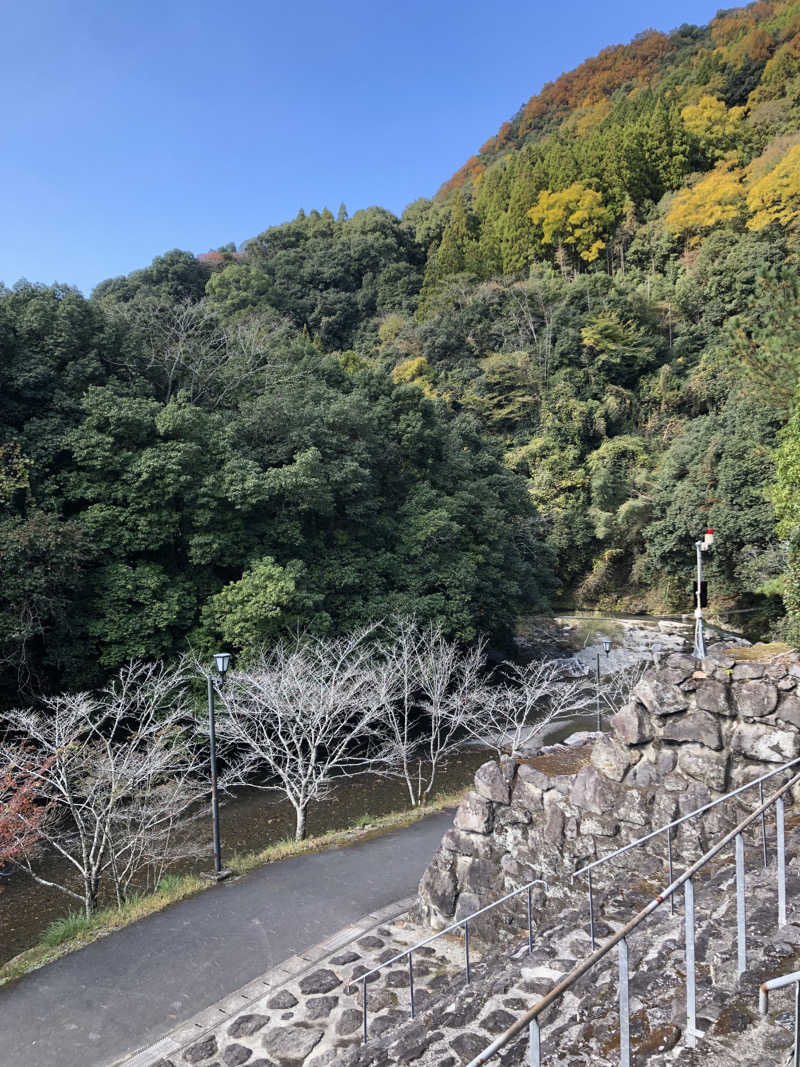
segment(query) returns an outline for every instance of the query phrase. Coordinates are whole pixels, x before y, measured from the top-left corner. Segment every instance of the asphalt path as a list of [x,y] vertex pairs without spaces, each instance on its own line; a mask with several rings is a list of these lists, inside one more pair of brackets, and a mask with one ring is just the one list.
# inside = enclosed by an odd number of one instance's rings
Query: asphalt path
[[299,953],[365,915],[414,893],[424,870],[453,818],[446,812],[360,843],[273,863],[232,882],[223,883],[127,927],[0,989],[0,1067],[102,1067],[157,1040],[172,1028],[294,954]]

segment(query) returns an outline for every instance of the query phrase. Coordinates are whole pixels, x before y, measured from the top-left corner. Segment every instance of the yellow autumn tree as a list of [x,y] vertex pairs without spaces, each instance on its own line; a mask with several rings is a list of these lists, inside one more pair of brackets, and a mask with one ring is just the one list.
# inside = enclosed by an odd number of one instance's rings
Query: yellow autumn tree
[[432,370],[426,357],[420,356],[403,361],[392,369],[392,379],[397,384],[406,384],[414,386],[420,389],[428,396],[432,397],[436,395],[432,382]]
[[693,186],[681,190],[675,195],[665,218],[665,225],[675,236],[684,240],[689,247],[696,245],[703,235],[716,226],[737,219],[745,212],[745,190],[742,184],[743,171],[735,165],[734,160],[724,160]]
[[719,155],[734,147],[739,143],[746,128],[744,107],[727,108],[724,102],[711,95],[704,95],[696,104],[687,106],[682,109],[681,114],[685,127],[699,142],[702,148],[714,155]]
[[785,226],[796,226],[800,218],[800,145],[795,145],[780,161],[775,167],[752,185],[747,195],[747,207],[751,217],[747,221],[748,229],[759,230],[776,221]]
[[542,244],[555,249],[563,245],[572,247],[585,262],[595,261],[606,244],[604,239],[611,222],[611,214],[604,205],[601,193],[576,181],[566,189],[556,192],[544,190],[540,193],[537,202],[527,213],[538,233]]

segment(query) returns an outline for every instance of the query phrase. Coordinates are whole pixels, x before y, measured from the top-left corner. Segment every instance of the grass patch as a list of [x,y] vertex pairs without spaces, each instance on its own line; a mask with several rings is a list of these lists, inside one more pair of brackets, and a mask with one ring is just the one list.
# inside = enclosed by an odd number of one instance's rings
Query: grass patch
[[84,932],[91,926],[92,920],[82,913],[70,913],[64,917],[51,922],[45,930],[40,939],[44,945],[51,948],[77,937]]
[[[41,937],[39,943],[0,966],[0,986],[5,984],[121,928],[209,887],[209,881],[197,875],[166,875],[161,879],[155,892],[131,897],[121,909],[111,908],[100,911],[89,920],[83,914],[72,913],[51,923]],[[277,842],[260,851],[233,855],[227,865],[239,876],[260,866],[294,856],[311,853],[369,838],[391,829],[410,825],[428,815],[443,811],[458,804],[465,790],[455,793],[437,795],[425,807],[379,816],[362,815],[351,828],[330,832],[300,841],[288,839]]]
[[182,877],[178,875],[166,875],[159,880],[157,887],[156,892],[163,894],[170,894],[180,887],[182,881]]
[[207,881],[195,875],[170,875],[163,879],[154,893],[145,895],[133,894],[120,909],[113,907],[98,911],[90,920],[81,913],[72,913],[49,924],[37,944],[0,966],[0,986],[90,943],[141,918],[161,910],[168,905],[193,894],[208,885]]
[[467,788],[458,792],[437,795],[423,807],[378,816],[362,815],[347,829],[330,831],[298,841],[288,838],[274,843],[259,851],[234,854],[226,864],[238,875],[266,864],[299,855],[307,854],[370,837],[394,828],[400,828],[411,824],[426,816],[457,806]]
[[794,651],[793,647],[783,642],[774,642],[770,643],[761,643],[748,647],[728,649],[725,654],[732,656],[738,661],[748,661],[755,662],[766,661],[789,653]]

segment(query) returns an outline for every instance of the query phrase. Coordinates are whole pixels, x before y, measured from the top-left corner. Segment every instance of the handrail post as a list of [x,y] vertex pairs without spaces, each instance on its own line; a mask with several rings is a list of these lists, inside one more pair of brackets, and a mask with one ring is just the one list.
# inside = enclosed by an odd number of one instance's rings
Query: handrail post
[[367,1045],[367,987],[366,978],[364,978],[362,982],[362,1012],[363,1034],[363,1043]]
[[538,1021],[535,1019],[529,1023],[529,1055],[530,1067],[541,1067],[540,1027]]
[[746,955],[746,912],[745,889],[744,848],[743,834],[738,833],[735,839],[737,913],[737,973],[741,976],[747,969]]
[[628,950],[627,940],[623,938],[618,945],[619,983],[620,1040],[620,1067],[630,1067],[630,1028],[629,995]]
[[685,922],[686,987],[686,1026],[685,1043],[687,1047],[692,1048],[696,1047],[696,990],[695,959],[694,890],[693,880],[690,876],[684,884]]
[[590,933],[592,951],[596,949],[595,927],[594,919],[593,896],[592,873],[590,869],[588,873],[588,885],[589,907]]
[[529,886],[527,890],[527,908],[528,930],[528,949],[530,955],[533,951],[532,922],[532,887]]
[[415,1015],[414,984],[413,965],[412,958],[412,954],[411,950],[408,954],[409,982],[410,994],[410,1004],[411,1018],[414,1019]]
[[471,978],[470,969],[469,946],[469,922],[465,920],[464,927],[465,962],[466,978],[466,984],[470,985]]
[[[672,833],[671,826],[667,826],[668,858],[669,883],[670,885],[674,882],[673,865],[672,840]],[[674,892],[670,894],[670,913],[674,914],[675,909],[674,898]]]
[[795,984],[795,1011],[794,1034],[793,1067],[800,1067],[800,981]]
[[785,857],[785,832],[784,803],[782,797],[778,797],[775,802],[776,811],[777,861],[778,896],[778,923],[779,927],[785,926],[787,921],[786,910],[786,880]]
[[[765,870],[768,865],[767,845],[766,836],[766,811],[762,809],[761,818],[762,840],[763,864]],[[759,796],[760,804],[763,808],[764,801],[763,782],[759,782]]]

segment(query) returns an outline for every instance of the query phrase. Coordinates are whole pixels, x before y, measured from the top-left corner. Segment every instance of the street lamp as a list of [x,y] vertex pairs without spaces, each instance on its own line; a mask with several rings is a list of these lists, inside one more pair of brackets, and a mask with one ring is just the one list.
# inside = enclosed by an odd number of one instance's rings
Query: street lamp
[[[222,868],[221,855],[216,755],[215,712],[215,696],[213,676],[210,672],[207,679],[208,691],[210,753],[212,805],[212,817],[214,856],[214,880],[221,880],[227,877],[231,872]],[[224,684],[225,676],[229,665],[230,653],[217,653],[213,656],[220,681],[220,685]]]
[[[598,650],[596,657],[596,705],[597,727],[597,733],[601,732],[600,686],[600,654]],[[611,641],[606,638],[602,638],[602,645],[606,656],[608,657],[611,647]]]
[[697,565],[697,577],[695,585],[695,630],[693,654],[695,659],[702,660],[705,656],[703,617],[702,610],[707,601],[706,587],[703,578],[703,572],[702,553],[712,547],[714,540],[714,530],[710,527],[706,529],[703,541],[695,542]]

